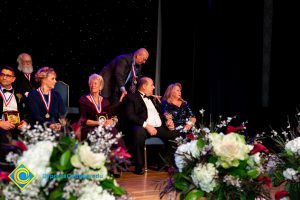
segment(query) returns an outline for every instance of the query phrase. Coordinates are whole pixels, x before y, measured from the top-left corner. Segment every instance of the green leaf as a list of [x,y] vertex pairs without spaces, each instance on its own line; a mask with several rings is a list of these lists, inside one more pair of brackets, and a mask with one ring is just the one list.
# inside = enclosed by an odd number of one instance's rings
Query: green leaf
[[259,173],[257,170],[253,169],[251,171],[250,169],[247,173],[247,174],[250,178],[254,179],[258,177]]
[[181,180],[176,181],[174,185],[176,189],[178,189],[182,191],[186,191],[189,187],[189,183],[188,183],[183,179],[179,179]]
[[105,189],[109,189],[116,195],[120,196],[126,193],[124,189],[120,187],[115,185],[113,179],[106,179],[101,182],[101,186]]
[[70,160],[72,154],[70,150],[65,151],[61,156],[60,159],[60,166],[62,170],[70,169],[70,167],[72,167]]
[[204,192],[200,190],[195,190],[197,189],[190,191],[186,197],[185,200],[198,200],[202,197],[204,196]]
[[55,190],[50,193],[50,195],[49,200],[55,200],[63,198],[62,197],[63,191],[59,188]]
[[199,138],[197,142],[197,146],[199,149],[203,149],[203,148],[205,145],[205,143],[203,139],[201,137],[200,140]]

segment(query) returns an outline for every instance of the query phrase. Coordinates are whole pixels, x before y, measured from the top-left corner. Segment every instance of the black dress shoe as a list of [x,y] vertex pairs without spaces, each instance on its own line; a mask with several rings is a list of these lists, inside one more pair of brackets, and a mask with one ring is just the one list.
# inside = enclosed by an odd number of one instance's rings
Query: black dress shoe
[[142,175],[146,172],[142,169],[144,168],[139,167],[135,167],[135,171],[134,169],[133,173],[138,175]]

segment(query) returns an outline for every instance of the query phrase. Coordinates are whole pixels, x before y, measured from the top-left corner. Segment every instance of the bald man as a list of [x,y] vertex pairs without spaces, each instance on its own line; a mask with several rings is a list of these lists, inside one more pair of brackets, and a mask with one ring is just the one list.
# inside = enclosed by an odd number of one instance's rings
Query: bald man
[[133,53],[126,54],[117,56],[107,65],[101,70],[100,74],[104,80],[104,87],[102,91],[101,95],[109,99],[111,103],[115,105],[122,101],[125,95],[129,93],[134,93],[136,89],[137,80],[141,75],[141,65],[145,63],[148,59],[149,55],[148,51],[144,48],[140,48]]

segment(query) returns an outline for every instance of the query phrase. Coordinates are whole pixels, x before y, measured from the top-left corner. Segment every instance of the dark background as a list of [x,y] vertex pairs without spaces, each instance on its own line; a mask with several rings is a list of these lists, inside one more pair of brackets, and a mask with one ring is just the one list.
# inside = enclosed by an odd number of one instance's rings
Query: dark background
[[[273,10],[271,50],[270,81],[269,101],[267,106],[262,106],[262,71],[264,38],[263,38],[264,3],[270,0],[237,1],[239,0],[176,1],[162,0],[162,19],[161,85],[161,96],[169,83],[180,82],[183,86],[183,96],[191,105],[197,115],[199,109],[204,108],[206,115],[214,119],[221,115],[227,116],[236,115],[248,120],[254,131],[259,128],[282,126],[286,125],[287,115],[294,119],[299,103],[298,85],[299,51],[299,13],[296,5],[290,2],[273,0]],[[54,68],[58,74],[58,80],[62,80],[70,85],[70,105],[76,107],[80,96],[88,91],[87,79],[90,74],[100,72],[103,66],[117,55],[132,52],[141,47],[146,47],[150,54],[149,61],[143,66],[144,74],[154,78],[155,74],[156,53],[158,0],[99,1],[95,2],[84,0],[79,2],[58,0],[46,1],[9,1],[5,0],[0,2],[0,66],[16,66],[16,58],[21,52],[26,52],[32,55],[34,67],[49,66]]]

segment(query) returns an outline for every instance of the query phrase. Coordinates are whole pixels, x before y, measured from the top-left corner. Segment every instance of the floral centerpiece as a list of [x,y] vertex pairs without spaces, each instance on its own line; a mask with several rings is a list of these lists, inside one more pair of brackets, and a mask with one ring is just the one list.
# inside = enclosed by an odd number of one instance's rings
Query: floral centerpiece
[[[177,169],[171,173],[171,177],[161,193],[161,197],[170,192],[175,191],[180,193],[180,199],[199,199],[204,196],[207,199],[245,199],[249,200],[259,198],[270,199],[270,193],[271,181],[266,174],[265,164],[268,160],[268,149],[260,143],[250,145],[246,143],[245,136],[231,131],[226,134],[214,132],[211,133],[209,128],[201,127],[193,132],[198,133],[195,137],[188,140],[177,140],[179,145],[175,153],[175,162]],[[222,121],[223,125],[227,127],[228,122]],[[239,127],[242,131],[244,128]]]
[[3,194],[6,199],[66,199],[71,200],[80,199],[84,200],[93,199],[129,199],[125,190],[119,186],[115,179],[110,174],[107,168],[109,161],[110,149],[120,136],[120,133],[114,139],[110,132],[109,128],[105,128],[101,125],[93,131],[93,135],[106,135],[106,137],[102,137],[102,141],[98,138],[98,142],[107,144],[102,148],[94,148],[86,142],[78,142],[72,134],[66,134],[53,132],[49,129],[39,125],[35,125],[34,129],[27,129],[24,133],[28,149],[21,155],[10,153],[7,157],[7,161],[13,163],[17,167],[20,163],[24,163],[34,175],[34,180],[28,184],[26,188],[21,191],[13,182],[3,181]]
[[[271,130],[271,141],[275,143],[277,148],[271,158],[268,164],[269,168],[269,172],[271,176],[273,182],[276,186],[280,185],[284,186],[285,191],[280,192],[284,194],[290,196],[290,199],[300,199],[300,139],[299,135],[300,125],[299,117],[300,113],[296,117],[298,124],[298,126],[294,129],[290,122],[288,119],[287,126],[280,133],[275,130]],[[261,133],[262,137],[266,137],[263,135],[266,133]]]

